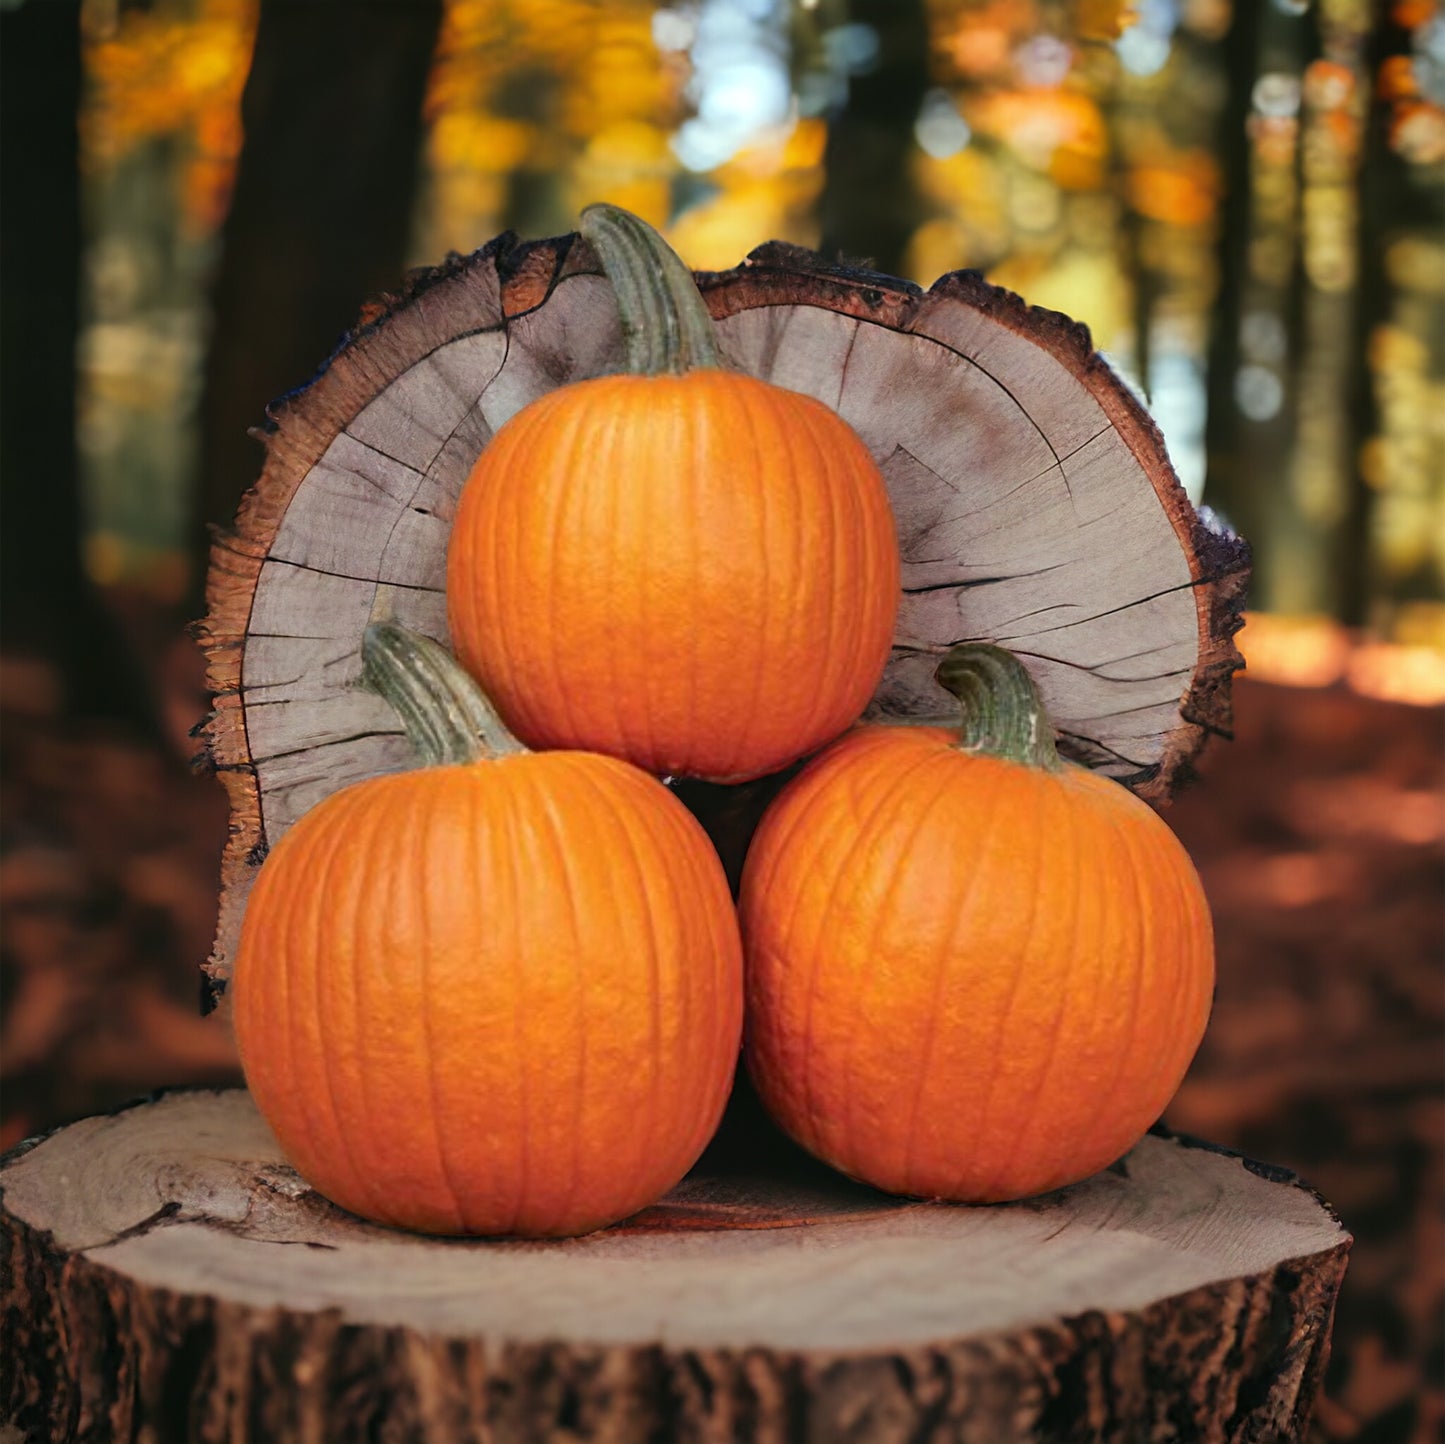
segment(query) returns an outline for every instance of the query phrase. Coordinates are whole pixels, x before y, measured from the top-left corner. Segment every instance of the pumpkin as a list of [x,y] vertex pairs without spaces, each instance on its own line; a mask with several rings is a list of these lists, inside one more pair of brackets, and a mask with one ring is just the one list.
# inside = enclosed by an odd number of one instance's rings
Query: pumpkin
[[742,1017],[740,942],[727,881],[701,826],[659,781],[618,759],[580,752],[528,753],[501,727],[476,688],[441,648],[390,623],[373,623],[365,645],[367,675],[397,704],[428,767],[370,779],[332,794],[297,820],[267,856],[248,899],[234,971],[235,1027],[246,1078],[257,1105],[297,1170],[326,1198],[375,1221],[433,1233],[545,1236],[586,1233],[646,1207],[685,1174],[715,1131],[736,1068]]
[[626,343],[627,371],[560,387],[533,401],[505,423],[481,454],[463,486],[449,544],[447,579],[449,630],[458,659],[477,677],[511,728],[532,747],[588,748],[627,758],[652,772],[737,782],[779,769],[831,740],[853,722],[871,698],[889,652],[901,593],[895,524],[881,474],[863,442],[835,412],[812,398],[721,367],[710,319],[689,271],[649,226],[612,206],[593,206],[580,223],[614,286]]
[[969,644],[949,653],[937,677],[966,704],[964,726],[865,726],[841,738],[794,778],[765,814],[745,862],[739,900],[749,987],[744,1054],[762,1099],[780,1125],[811,1152],[850,1176],[897,1194],[973,1202],[1017,1199],[1080,1180],[1122,1156],[1155,1121],[1176,1089],[1202,1037],[1211,1004],[1214,971],[1211,914],[1187,852],[1157,814],[1120,784],[1059,760],[1037,691],[1018,659],[996,647]]

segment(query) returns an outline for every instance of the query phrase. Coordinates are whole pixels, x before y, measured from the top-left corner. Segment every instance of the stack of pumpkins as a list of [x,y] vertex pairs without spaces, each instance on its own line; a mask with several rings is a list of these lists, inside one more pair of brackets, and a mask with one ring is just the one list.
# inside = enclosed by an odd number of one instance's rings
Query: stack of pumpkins
[[[363,645],[365,678],[400,711],[422,767],[339,790],[297,821],[268,856],[249,899],[234,975],[235,1025],[250,1090],[290,1159],[319,1192],[368,1219],[428,1232],[539,1236],[583,1234],[641,1210],[678,1181],[707,1145],[727,1101],[746,1021],[745,1057],[764,1104],[797,1142],[846,1174],[897,1194],[972,1202],[1020,1198],[1089,1176],[1135,1143],[1175,1090],[1203,1033],[1214,983],[1210,915],[1187,854],[1153,811],[1119,785],[1060,760],[1029,674],[1001,648],[965,644],[944,657],[937,677],[962,703],[961,726],[855,726],[888,658],[900,592],[897,541],[884,483],[864,444],[818,401],[721,368],[708,315],[689,272],[653,231],[625,212],[599,205],[582,220],[619,300],[629,370],[549,392],[502,426],[466,481],[448,552],[448,616],[456,656],[391,622],[373,623]],[[709,838],[658,774],[738,783],[817,753],[768,810],[749,850],[736,909]]]

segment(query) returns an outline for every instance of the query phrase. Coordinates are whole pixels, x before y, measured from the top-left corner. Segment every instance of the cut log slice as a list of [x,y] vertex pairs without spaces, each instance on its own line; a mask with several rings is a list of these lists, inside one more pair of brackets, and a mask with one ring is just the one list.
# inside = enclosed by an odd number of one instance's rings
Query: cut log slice
[[1301,1439],[1319,1382],[1350,1238],[1319,1200],[1289,1175],[1180,1139],[1150,1135],[1118,1166],[1084,1183],[1020,1205],[974,1208],[891,1200],[800,1161],[769,1178],[691,1176],[674,1195],[629,1223],[584,1239],[547,1243],[422,1238],[369,1225],[325,1203],[289,1167],[243,1091],[181,1093],[70,1126],[12,1157],[0,1171],[7,1268],[3,1419],[34,1440],[409,1440],[810,1441],[1285,1440]]
[[[1034,672],[1066,753],[1158,801],[1167,799],[1208,734],[1230,731],[1229,687],[1249,554],[1239,539],[1207,525],[1181,490],[1148,414],[1091,347],[1086,329],[962,272],[942,278],[927,294],[905,281],[826,266],[813,254],[773,243],[733,272],[699,277],[728,363],[828,403],[857,429],[883,468],[900,526],[904,591],[895,648],[870,714],[948,715],[950,702],[931,680],[938,656],[960,639],[999,641],[1017,653]],[[204,636],[217,708],[207,728],[208,751],[230,787],[234,819],[212,975],[226,977],[249,882],[266,851],[301,813],[341,785],[410,765],[409,751],[386,703],[358,688],[361,632],[379,610],[446,643],[445,554],[457,497],[474,460],[502,422],[547,390],[618,367],[622,349],[614,300],[588,247],[575,237],[518,247],[505,238],[416,280],[408,293],[375,311],[310,385],[271,408],[263,475],[213,554]]]

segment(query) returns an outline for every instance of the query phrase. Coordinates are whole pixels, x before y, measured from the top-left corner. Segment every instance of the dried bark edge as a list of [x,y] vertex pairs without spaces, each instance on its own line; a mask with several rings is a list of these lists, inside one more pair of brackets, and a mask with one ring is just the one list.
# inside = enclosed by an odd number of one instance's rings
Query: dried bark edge
[[[978,1416],[988,1395],[1007,1394],[1006,1415],[1028,1409],[1026,1433],[987,1435],[993,1440],[1134,1440],[1163,1425],[1180,1438],[1301,1440],[1327,1360],[1327,1338],[1349,1245],[1250,1277],[1203,1287],[1132,1314],[1089,1312],[1011,1335],[985,1336],[873,1355],[777,1353],[763,1350],[667,1350],[658,1346],[501,1345],[342,1324],[332,1315],[266,1310],[140,1286],[101,1264],[55,1250],[46,1234],[7,1216],[3,1223],[11,1321],[0,1404],[10,1425],[56,1441],[288,1439],[305,1437],[309,1420],[345,1428],[432,1440],[553,1438],[569,1430],[591,1437],[728,1440],[797,1444],[807,1441],[927,1439],[956,1419],[1001,1424],[1004,1413]],[[1226,1339],[1219,1368],[1200,1368]],[[1237,1404],[1225,1420],[1218,1401],[1231,1395]]]
[[1179,707],[1183,721],[1153,776],[1141,779],[1135,790],[1154,803],[1166,803],[1194,778],[1193,762],[1209,737],[1232,738],[1231,683],[1245,663],[1233,639],[1243,625],[1251,563],[1250,545],[1206,510],[1196,510],[1174,473],[1161,432],[1141,401],[1094,347],[1088,326],[1058,312],[1031,305],[1014,292],[990,283],[975,269],[945,273],[926,291],[911,282],[826,261],[811,250],[772,241],[752,251],[743,265],[728,272],[698,274],[699,284],[717,319],[743,308],[737,301],[756,293],[746,304],[818,304],[813,297],[789,293],[794,279],[803,274],[831,290],[834,310],[899,331],[912,331],[915,314],[933,298],[955,298],[1046,349],[1089,390],[1149,478],[1187,556],[1195,592],[1199,653],[1191,684]]

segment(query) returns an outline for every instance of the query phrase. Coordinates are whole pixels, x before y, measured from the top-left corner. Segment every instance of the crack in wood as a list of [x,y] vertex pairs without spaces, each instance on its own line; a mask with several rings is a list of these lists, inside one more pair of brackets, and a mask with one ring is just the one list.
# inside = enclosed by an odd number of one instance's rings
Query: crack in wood
[[257,756],[252,759],[253,764],[257,766],[291,757],[304,755],[373,738],[394,737],[404,737],[405,733],[401,728],[368,730],[345,737],[309,743],[305,746]]
[[1022,614],[1012,619],[1013,624],[1027,620],[1032,617],[1064,609],[1082,610],[1082,603],[1061,601],[1051,603]]
[[[388,554],[395,540],[398,528],[409,507],[413,506],[427,479],[428,473],[419,473],[410,494],[395,516],[383,542],[378,557],[377,574],[373,581],[376,586],[389,585],[406,585],[392,582],[380,575],[388,562]],[[410,589],[417,590],[427,590],[444,594],[444,589],[424,588],[413,584]],[[446,448],[444,443],[438,448],[437,457]],[[430,464],[435,466],[436,456]]]
[[1140,777],[1152,775],[1158,771],[1158,764],[1142,762],[1127,755],[1089,735],[1066,728],[1055,727],[1056,735],[1061,739],[1087,747],[1096,755],[1108,756],[1132,768],[1137,769],[1135,775]]
[[841,402],[848,383],[848,374],[853,352],[860,334],[861,326],[856,318],[849,318],[855,320],[842,361],[836,402],[833,409],[841,412],[842,408]]
[[1149,700],[1129,707],[1111,708],[1110,712],[1077,717],[1069,719],[1078,722],[1106,721],[1113,718],[1133,715],[1140,712],[1153,710],[1166,705],[1177,705],[1177,696],[1165,692]]
[[[1101,670],[1105,664],[1088,663],[1052,656],[1016,647],[1011,649],[1015,656],[1031,657],[1039,661],[1051,663],[1091,674],[1104,680],[1128,683],[1139,683],[1164,680],[1188,675],[1188,669],[1174,668],[1160,673],[1122,676]],[[1149,655],[1145,652],[1134,655]]]
[[[948,519],[950,525],[984,515],[1025,488],[1058,471],[1068,490],[1067,476],[1063,469],[1064,463],[1074,458],[1113,429],[1105,426],[1050,464],[1007,490],[993,497],[983,505],[954,515]],[[1071,504],[1074,497],[1069,492]]]
[[295,700],[290,698],[268,699],[261,697],[258,694],[280,688],[291,687],[302,681],[306,674],[301,673],[292,677],[265,682],[235,689],[236,693],[247,697],[247,705],[252,708],[269,707],[281,705],[289,705]]
[[[422,592],[439,596],[445,595],[443,588],[397,581],[384,577],[368,577],[333,570],[273,555],[267,555],[266,563],[286,566],[317,575],[352,581],[373,586],[386,586],[402,590]],[[321,640],[341,640],[334,637]]]
[[[975,358],[967,355],[931,333],[910,329],[908,333],[930,341],[957,356],[985,376],[1006,395],[1042,440],[1054,458],[1054,466],[1058,467],[1071,505],[1077,517],[1077,509],[1067,475],[1062,469],[1063,458],[1042,426],[1024,406],[1016,394],[997,376]],[[1054,468],[1046,468],[1044,474]]]
[[[1017,634],[1024,636],[1041,636],[1089,624],[1182,591],[1200,588],[1211,584],[1216,579],[1209,577],[1198,577],[1157,591],[1084,618],[1073,619],[1056,627],[1045,628],[1035,633]],[[1017,637],[1000,636],[993,639],[1001,645],[1009,643]]]
[[155,1228],[176,1219],[181,1212],[182,1206],[179,1200],[172,1199],[163,1204],[148,1216],[125,1228],[120,1230],[101,1242],[88,1246],[85,1252],[91,1253],[149,1233]]
[[[912,587],[904,586],[901,590],[906,596],[953,589],[963,591],[986,586],[1044,575],[1071,565],[1071,562],[1060,562],[1030,571],[1024,571],[972,579],[961,579]],[[989,565],[985,562],[976,565]]]
[[[1022,403],[1012,389],[978,359],[962,351],[934,334],[911,325],[896,326],[878,318],[858,316],[842,312],[860,325],[872,325],[895,334],[910,336],[935,345],[955,356],[994,384],[1013,404],[1016,409],[1043,442],[1054,459],[1053,465],[1045,469],[1044,474],[1061,464],[1063,458],[1044,429]],[[798,302],[791,298],[781,298],[775,301],[764,301],[751,309],[797,308]],[[1072,505],[1074,500],[1067,476],[1063,474],[1065,489]]]
[[[372,442],[366,440],[348,429],[343,429],[339,434],[359,446],[412,474],[419,474],[415,466]],[[396,500],[381,482],[349,466],[333,464],[334,469],[340,473],[357,478],[378,490],[391,502]],[[311,470],[318,469],[330,454],[330,447]],[[355,424],[362,412],[347,426]]]
[[[247,640],[263,639],[270,640],[293,641],[336,642],[341,640],[331,635],[308,634],[256,631],[248,631]],[[279,558],[270,558],[270,560],[283,561]],[[298,565],[294,563],[285,563],[292,565]]]

